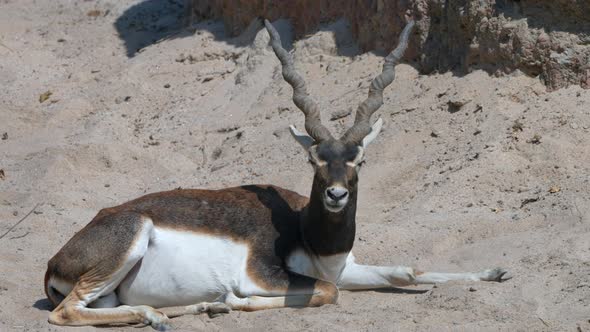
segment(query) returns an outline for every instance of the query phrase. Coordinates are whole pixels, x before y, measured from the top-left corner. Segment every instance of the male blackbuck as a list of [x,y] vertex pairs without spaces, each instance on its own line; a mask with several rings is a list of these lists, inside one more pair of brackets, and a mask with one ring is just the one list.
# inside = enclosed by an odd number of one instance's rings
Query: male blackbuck
[[410,267],[398,266],[371,266],[357,264],[351,252],[355,237],[358,174],[364,159],[364,151],[382,128],[381,118],[371,125],[370,116],[383,104],[383,90],[394,80],[394,68],[404,53],[414,23],[410,22],[403,31],[397,48],[386,57],[382,72],[372,81],[367,99],[360,104],[356,113],[354,124],[341,138],[335,139],[321,122],[319,107],[308,94],[304,80],[294,69],[292,57],[281,45],[279,34],[269,22],[265,21],[272,47],[282,66],[283,77],[293,87],[293,102],[305,115],[306,135],[290,125],[292,136],[303,146],[314,169],[313,183],[309,199],[286,189],[268,185],[250,185],[218,190],[177,190],[150,194],[118,206],[101,210],[95,218],[79,232],[49,261],[45,279],[45,290],[48,298],[57,307],[50,313],[49,322],[60,325],[148,324],[157,329],[166,329],[169,318],[182,315],[203,313],[216,314],[237,310],[249,311],[285,307],[312,307],[336,303],[340,289],[354,290],[440,283],[452,280],[477,281],[502,281],[507,279],[505,270],[497,268],[474,273],[450,273],[420,272]]

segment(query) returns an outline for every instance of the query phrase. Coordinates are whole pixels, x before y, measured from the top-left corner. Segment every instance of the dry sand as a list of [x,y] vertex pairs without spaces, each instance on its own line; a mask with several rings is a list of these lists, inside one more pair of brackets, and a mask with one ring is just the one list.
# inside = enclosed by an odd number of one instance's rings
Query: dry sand
[[[217,188],[248,183],[273,183],[305,194],[309,193],[312,172],[301,149],[288,134],[287,126],[292,123],[302,128],[303,116],[291,102],[291,88],[284,83],[265,32],[233,39],[225,38],[222,24],[211,22],[196,23],[196,34],[181,32],[136,52],[143,39],[170,35],[183,8],[161,0],[159,16],[141,12],[129,17],[129,8],[140,1],[63,1],[0,0],[0,137],[0,167],[5,174],[0,181],[0,235],[37,205],[36,211],[0,240],[0,331],[75,331],[95,328],[61,328],[47,324],[49,306],[42,285],[47,260],[101,208],[116,205],[146,193],[177,188]],[[514,279],[504,283],[456,283],[399,290],[342,292],[339,304],[315,308],[271,310],[253,313],[234,312],[216,319],[195,315],[172,320],[177,330],[269,330],[368,331],[481,330],[590,331],[590,134],[590,92],[577,86],[548,93],[538,80],[517,73],[496,79],[478,71],[462,77],[447,74],[422,76],[409,65],[398,65],[396,81],[386,91],[385,104],[377,114],[385,120],[385,130],[368,151],[367,164],[361,174],[357,240],[354,252],[361,263],[407,265],[426,270],[467,271],[499,266],[509,269]],[[358,54],[344,23],[338,21],[294,45],[296,63],[322,107],[324,122],[339,134],[353,121],[351,115],[331,122],[329,118],[355,108],[367,93],[368,84],[381,67],[381,54]],[[286,44],[290,44],[288,22],[278,22]],[[41,104],[39,98],[46,90],[53,93]]]

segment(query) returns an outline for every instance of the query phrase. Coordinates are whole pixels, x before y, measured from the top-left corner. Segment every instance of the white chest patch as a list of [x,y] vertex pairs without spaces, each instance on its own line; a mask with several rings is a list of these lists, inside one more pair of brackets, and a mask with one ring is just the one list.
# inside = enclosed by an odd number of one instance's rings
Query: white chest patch
[[303,249],[298,249],[288,256],[286,261],[288,269],[294,272],[318,279],[331,282],[336,284],[340,279],[350,253],[346,253],[326,256],[315,256],[307,254]]
[[147,251],[139,264],[135,266],[118,288],[118,296],[121,303],[132,305],[147,305],[158,307],[177,305],[188,305],[206,301],[212,301],[221,295],[236,289],[246,267],[246,262],[248,255],[248,247],[244,244],[235,242],[230,239],[197,233],[176,231],[168,229],[154,228]]

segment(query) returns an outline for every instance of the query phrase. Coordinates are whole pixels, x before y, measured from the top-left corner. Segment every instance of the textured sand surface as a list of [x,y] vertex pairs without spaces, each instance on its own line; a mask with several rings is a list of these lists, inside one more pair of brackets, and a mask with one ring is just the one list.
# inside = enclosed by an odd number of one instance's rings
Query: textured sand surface
[[[95,328],[61,328],[47,324],[49,306],[42,285],[47,260],[101,208],[116,205],[149,192],[178,188],[217,188],[248,183],[272,183],[306,194],[310,191],[312,170],[299,146],[291,138],[286,127],[292,123],[302,129],[303,117],[291,101],[291,88],[283,81],[265,32],[228,39],[220,22],[197,23],[195,34],[181,32],[157,43],[152,42],[174,29],[182,8],[162,10],[156,17],[141,13],[121,19],[135,1],[61,1],[0,0],[0,137],[0,226],[1,235],[38,204],[36,211],[0,240],[0,331],[87,331]],[[548,93],[538,80],[518,74],[497,79],[478,71],[458,78],[452,74],[421,76],[410,65],[398,65],[396,81],[386,90],[385,104],[376,115],[385,119],[384,131],[368,150],[367,163],[361,174],[355,250],[358,261],[374,264],[409,265],[425,270],[468,271],[500,266],[509,269],[514,278],[506,283],[457,283],[390,291],[342,292],[339,304],[315,308],[274,310],[252,313],[235,312],[213,319],[203,316],[182,317],[171,321],[178,330],[267,330],[368,331],[481,330],[590,331],[590,112],[590,92],[575,86]],[[381,54],[359,54],[343,21],[326,26],[321,31],[295,43],[293,48],[296,64],[322,107],[324,123],[339,135],[352,121],[352,115],[331,122],[331,118],[353,108],[366,96],[369,82],[381,68]],[[286,46],[291,44],[288,22],[277,22]],[[128,57],[129,50],[140,47],[142,40],[151,45]],[[39,97],[48,90],[52,94],[41,103]]]

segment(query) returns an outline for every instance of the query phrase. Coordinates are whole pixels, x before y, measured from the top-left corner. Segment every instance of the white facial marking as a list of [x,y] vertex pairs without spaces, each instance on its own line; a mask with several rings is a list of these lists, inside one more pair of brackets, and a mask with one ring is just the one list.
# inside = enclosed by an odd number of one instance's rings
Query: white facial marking
[[[342,187],[337,186],[333,186],[328,189],[324,194],[324,205],[327,210],[333,213],[340,212],[346,205],[348,201],[348,190]],[[330,190],[338,197],[344,196],[344,197],[336,200],[328,195],[328,190]]]
[[318,155],[317,154],[317,146],[314,146],[309,149],[309,154],[310,162],[311,162],[317,166],[322,167],[328,164],[327,163],[327,162],[323,160],[319,159]]
[[359,151],[357,155],[353,161],[350,161],[346,162],[347,166],[352,167],[357,167],[364,159],[364,148],[360,147],[359,146]]

